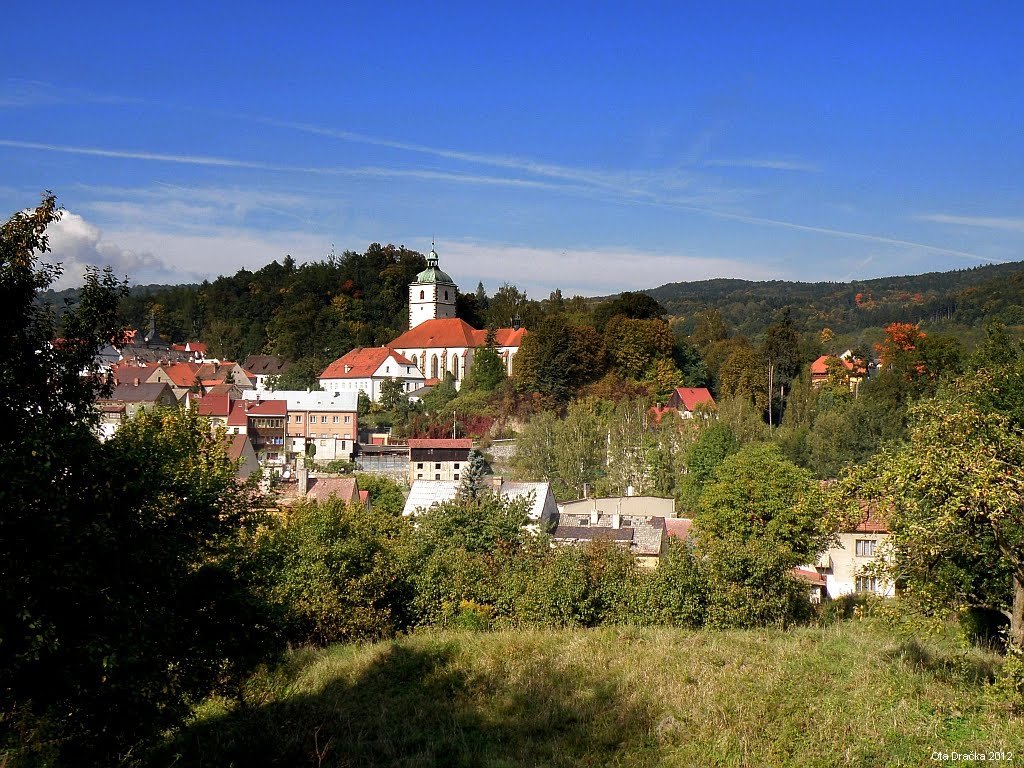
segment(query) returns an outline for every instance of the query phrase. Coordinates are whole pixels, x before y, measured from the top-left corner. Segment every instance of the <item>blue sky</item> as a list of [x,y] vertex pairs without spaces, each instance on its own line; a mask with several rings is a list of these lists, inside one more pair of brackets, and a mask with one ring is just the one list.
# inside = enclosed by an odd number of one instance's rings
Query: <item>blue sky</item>
[[511,281],[539,299],[553,289],[592,295],[714,277],[841,281],[1024,260],[1024,6],[1019,3],[606,3],[428,4],[174,3],[163,7],[59,3],[8,7],[0,34],[0,203],[7,213],[26,207],[51,188],[68,211],[51,241],[72,285],[87,263],[110,264],[136,282],[184,282],[264,265],[289,253],[301,262],[375,242],[402,244],[426,252],[435,237],[443,266],[465,290]]

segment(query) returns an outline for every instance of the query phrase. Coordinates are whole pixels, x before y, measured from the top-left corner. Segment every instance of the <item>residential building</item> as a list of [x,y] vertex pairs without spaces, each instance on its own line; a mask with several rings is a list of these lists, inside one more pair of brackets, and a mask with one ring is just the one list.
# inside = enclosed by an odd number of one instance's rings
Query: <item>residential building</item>
[[[358,392],[288,390],[281,390],[273,392],[273,398],[287,402],[286,445],[287,459],[291,461],[300,456],[306,455],[321,463],[338,459],[351,460],[358,440]],[[259,390],[248,390],[243,395],[248,401],[261,397]]]
[[840,531],[837,543],[824,553],[816,565],[816,570],[825,578],[828,596],[835,598],[849,594],[871,594],[884,597],[895,597],[895,585],[879,577],[866,573],[865,569],[879,558],[887,556],[886,548],[889,538],[888,525],[883,515],[865,504],[862,519],[850,530]]
[[856,392],[863,381],[868,378],[869,366],[866,362],[854,359],[852,352],[848,350],[839,356],[823,355],[811,363],[810,369],[812,387],[819,387],[829,380],[831,374],[830,367],[834,371],[847,379],[851,391]]
[[645,567],[656,567],[667,546],[668,537],[666,518],[674,517],[674,500],[669,498],[636,496],[583,499],[560,504],[556,527],[552,533],[552,540],[559,545],[579,544],[597,540],[612,541],[626,548],[636,557],[638,564]]
[[403,391],[411,392],[422,387],[424,382],[422,374],[413,363],[400,353],[386,347],[356,348],[334,362],[323,371],[319,378],[320,385],[324,391],[357,394],[362,391],[374,402],[380,401],[382,383],[394,379],[401,382]]
[[696,415],[708,416],[718,407],[708,388],[692,388],[680,387],[674,389],[667,402],[663,405],[659,403],[651,407],[650,411],[658,424],[667,413],[682,419],[692,419]]
[[[487,477],[489,489],[502,499],[530,499],[528,517],[531,522],[538,523],[543,527],[557,519],[558,509],[549,482],[522,482],[508,481],[499,476]],[[406,516],[423,513],[435,505],[452,501],[457,495],[461,482],[453,480],[432,480],[416,479],[412,485],[402,513]]]
[[100,414],[100,435],[105,439],[110,437],[125,420],[132,417],[141,409],[153,409],[163,406],[174,406],[178,403],[167,383],[155,384],[142,383],[137,378],[131,383],[115,385],[109,397],[96,399],[96,407]]
[[257,400],[235,400],[229,415],[229,428],[235,429],[238,422],[244,417],[246,432],[253,444],[261,465],[273,467],[283,467],[286,459],[286,431],[287,403],[283,400]]
[[243,362],[241,366],[246,372],[256,389],[261,391],[266,389],[267,380],[273,377],[277,377],[284,373],[292,364],[274,355],[250,355]]
[[409,482],[410,486],[418,479],[434,480],[459,481],[467,463],[469,453],[472,448],[472,439],[412,439],[408,441],[410,451],[409,464]]
[[321,476],[310,472],[303,468],[296,471],[299,499],[304,498],[322,502],[334,497],[343,502],[352,503],[366,503],[361,501],[361,494],[355,477]]
[[236,477],[241,480],[245,480],[259,469],[259,460],[254,448],[247,435],[239,434],[225,436],[227,457],[237,463]]

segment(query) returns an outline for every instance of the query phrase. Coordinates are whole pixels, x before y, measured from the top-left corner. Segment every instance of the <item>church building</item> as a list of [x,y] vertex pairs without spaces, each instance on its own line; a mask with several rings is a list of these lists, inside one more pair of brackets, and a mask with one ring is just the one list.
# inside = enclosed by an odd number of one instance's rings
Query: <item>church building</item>
[[[471,368],[475,350],[485,344],[486,330],[475,329],[463,320],[456,317],[456,303],[458,288],[450,276],[438,267],[438,255],[432,246],[425,270],[419,273],[409,289],[409,330],[390,343],[389,347],[411,361],[422,373],[426,379],[441,379],[450,372],[458,388]],[[511,375],[513,359],[527,330],[520,328],[501,328],[496,330],[496,351],[505,363],[507,373]]]

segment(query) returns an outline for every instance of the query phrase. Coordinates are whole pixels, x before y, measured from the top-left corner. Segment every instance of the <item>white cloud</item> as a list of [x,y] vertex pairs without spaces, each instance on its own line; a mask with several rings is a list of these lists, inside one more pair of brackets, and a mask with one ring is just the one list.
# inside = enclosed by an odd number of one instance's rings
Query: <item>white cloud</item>
[[57,290],[81,285],[87,267],[111,267],[117,276],[144,274],[152,276],[148,282],[176,277],[176,272],[168,267],[166,262],[147,249],[125,247],[114,238],[107,238],[98,227],[77,214],[65,211],[61,219],[48,227],[50,252],[44,257],[46,261],[62,264],[63,273],[53,286]]
[[921,214],[915,217],[918,220],[950,225],[964,226],[985,228],[1016,232],[1024,232],[1024,218],[1016,217],[994,217],[962,216],[936,213],[934,214]]
[[[762,280],[779,277],[762,266],[743,261],[675,253],[659,253],[610,249],[554,249],[534,246],[467,241],[445,242],[439,249],[441,267],[451,274],[464,292],[473,290],[477,282],[483,282],[491,293],[504,282],[511,283],[526,291],[531,298],[545,298],[554,288],[561,288],[563,295],[608,295],[626,290],[647,289],[671,282],[703,280],[727,275],[743,279]],[[425,239],[421,237],[410,240],[417,243]]]

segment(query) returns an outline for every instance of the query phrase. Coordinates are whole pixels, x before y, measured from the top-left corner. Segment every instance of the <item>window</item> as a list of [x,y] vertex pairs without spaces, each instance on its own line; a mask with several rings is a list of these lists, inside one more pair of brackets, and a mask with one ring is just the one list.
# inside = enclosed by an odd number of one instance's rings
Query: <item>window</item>
[[445,300],[447,301],[449,298],[449,294],[447,290],[445,290],[444,295]]
[[452,361],[452,373],[454,379],[459,379],[459,360],[458,356],[453,356]]
[[855,592],[859,593],[877,593],[877,579],[873,577],[860,576],[856,578]]
[[457,481],[460,479],[459,475],[460,474],[456,473],[454,475],[454,480]]
[[325,415],[324,414],[321,418],[321,423],[327,424],[328,417]]
[[423,477],[422,473],[418,473],[417,475],[417,479],[422,479]]
[[438,470],[441,469],[441,463],[436,463],[434,468]]
[[876,545],[877,541],[873,540],[857,539],[855,545],[856,556],[861,557],[871,557],[875,555]]
[[438,359],[437,355],[433,355],[431,359],[431,378],[438,378]]
[[336,415],[332,417],[332,423],[336,424],[339,423],[339,416]]
[[435,474],[435,480],[439,480],[441,479],[441,475],[439,474]]
[[347,414],[344,418],[344,423],[346,424],[350,424],[351,422],[351,416]]
[[424,465],[422,462],[421,463],[417,463],[417,469],[423,469]]
[[333,439],[336,440],[337,440],[339,436],[337,435],[339,434],[335,433],[333,435]]
[[322,439],[326,439],[327,437],[327,433],[321,433],[321,437]]
[[422,291],[421,289],[419,297],[421,301],[422,300],[425,298],[425,294],[423,290]]
[[457,470],[460,468],[460,464],[458,463],[454,463],[453,467],[456,471]]

